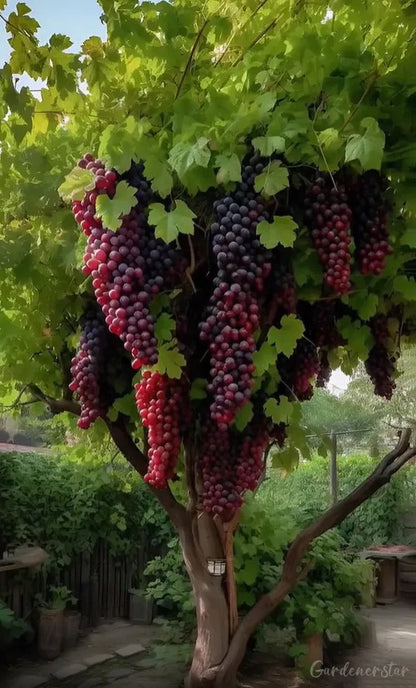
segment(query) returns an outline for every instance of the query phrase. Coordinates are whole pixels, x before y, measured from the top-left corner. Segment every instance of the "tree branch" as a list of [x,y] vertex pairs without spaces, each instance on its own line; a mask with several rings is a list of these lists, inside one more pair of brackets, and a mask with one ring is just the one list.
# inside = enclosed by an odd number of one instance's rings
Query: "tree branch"
[[46,395],[36,385],[30,384],[27,388],[36,399],[46,404],[54,415],[64,412],[68,412],[76,415],[80,415],[81,411],[79,404],[71,400],[63,399],[55,399]]
[[240,663],[243,658],[248,640],[259,624],[280,604],[296,585],[308,572],[308,566],[300,569],[302,560],[310,545],[315,539],[343,521],[349,515],[383,486],[388,483],[393,475],[412,458],[416,456],[416,446],[409,447],[411,431],[408,429],[403,431],[396,447],[382,459],[371,475],[347,496],[325,512],[295,538],[286,555],[281,578],[276,587],[267,594],[263,595],[242,621],[232,639],[228,653],[221,665],[210,669],[208,673],[214,670],[225,676],[230,667]]

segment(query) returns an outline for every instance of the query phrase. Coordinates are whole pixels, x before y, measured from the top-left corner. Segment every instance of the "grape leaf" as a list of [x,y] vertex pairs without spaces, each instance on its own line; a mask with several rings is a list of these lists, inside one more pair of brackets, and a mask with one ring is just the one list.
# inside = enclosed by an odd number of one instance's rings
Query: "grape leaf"
[[206,137],[201,137],[193,144],[186,142],[180,142],[171,149],[169,157],[169,162],[174,170],[178,173],[178,176],[182,178],[185,173],[193,166],[207,167],[210,159],[211,153],[207,145],[209,141]]
[[278,451],[273,452],[272,457],[272,468],[280,468],[286,472],[289,472],[298,465],[299,461],[299,453],[297,449],[293,445],[289,445],[283,449]]
[[175,322],[172,317],[165,313],[161,313],[157,320],[155,324],[155,334],[159,342],[168,342],[172,340],[173,333],[176,327]]
[[401,243],[402,245],[406,245],[412,248],[416,248],[416,228],[414,227],[410,227],[406,229],[401,238]]
[[115,196],[112,199],[105,194],[99,195],[96,201],[96,213],[102,220],[103,226],[111,230],[116,231],[121,225],[121,218],[129,213],[132,207],[136,205],[137,201],[135,196],[137,189],[128,185],[127,181],[122,181],[117,184]]
[[167,243],[174,241],[178,238],[179,233],[190,234],[194,234],[194,229],[193,220],[196,216],[184,201],[176,200],[174,210],[166,211],[163,205],[159,203],[154,203],[149,206],[149,224],[155,226],[155,237],[160,238]]
[[346,145],[345,156],[345,162],[357,160],[361,163],[363,169],[374,169],[379,170],[381,166],[385,142],[385,134],[379,127],[378,123],[373,117],[365,117],[360,124],[365,130],[364,134],[355,134],[350,137]]
[[173,178],[168,168],[168,163],[156,155],[148,155],[145,160],[145,172],[146,176],[152,183],[152,187],[163,199],[171,192],[173,184]]
[[355,309],[362,320],[368,320],[376,314],[379,302],[379,298],[378,295],[365,292],[364,294],[360,293],[350,295],[346,301]]
[[255,137],[252,141],[254,148],[258,149],[262,156],[270,156],[273,152],[282,153],[285,149],[285,139],[280,136],[264,136],[260,137]]
[[416,300],[416,281],[412,278],[408,278],[404,275],[399,275],[393,280],[393,285],[394,289],[407,299],[412,301]]
[[190,391],[190,398],[194,400],[201,400],[207,398],[207,380],[203,378],[195,378],[192,384]]
[[65,202],[76,201],[81,201],[87,191],[91,191],[95,185],[95,174],[90,170],[84,169],[77,166],[66,176],[64,181],[58,189],[58,193]]
[[271,398],[266,401],[264,405],[264,411],[266,415],[272,419],[275,424],[284,423],[288,425],[293,414],[293,404],[285,397],[279,397],[279,399]]
[[216,155],[215,167],[219,167],[216,177],[218,184],[225,184],[231,181],[241,181],[241,164],[238,157],[235,153],[228,156],[223,154]]
[[265,220],[260,222],[257,227],[257,232],[260,237],[260,241],[265,247],[270,249],[275,247],[280,244],[285,247],[293,247],[296,236],[296,230],[298,226],[290,216],[275,216],[271,223]]
[[337,321],[337,327],[342,336],[347,340],[350,353],[362,360],[366,360],[366,359],[374,341],[369,327],[361,323],[361,321],[354,321],[348,316],[344,316]]
[[178,351],[176,339],[171,341],[171,342],[163,344],[158,347],[158,361],[153,368],[162,374],[166,374],[169,378],[178,379],[182,376],[182,369],[186,363],[184,356]]
[[235,426],[240,432],[244,430],[253,417],[253,405],[251,401],[247,401],[237,412],[235,416],[234,422]]
[[277,356],[274,348],[268,342],[264,342],[258,351],[253,352],[253,363],[255,367],[255,376],[260,377],[267,371],[270,366],[275,364]]
[[282,353],[288,357],[292,354],[296,346],[297,341],[302,337],[305,329],[302,321],[293,314],[282,316],[281,323],[280,329],[273,326],[269,329],[269,331],[267,339],[268,343],[276,348],[277,353]]
[[113,409],[119,412],[132,418],[137,417],[137,409],[134,394],[130,392],[124,396],[116,399],[113,404]]
[[281,161],[270,161],[264,172],[260,173],[255,179],[254,186],[256,192],[260,193],[262,192],[270,196],[277,193],[289,185],[287,168],[281,166]]

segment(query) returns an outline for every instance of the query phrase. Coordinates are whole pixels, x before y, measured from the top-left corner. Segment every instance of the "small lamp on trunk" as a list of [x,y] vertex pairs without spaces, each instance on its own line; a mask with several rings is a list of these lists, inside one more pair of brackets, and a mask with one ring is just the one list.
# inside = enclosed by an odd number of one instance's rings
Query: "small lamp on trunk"
[[207,558],[207,565],[209,573],[214,576],[223,576],[225,572],[226,568],[226,560],[222,558]]

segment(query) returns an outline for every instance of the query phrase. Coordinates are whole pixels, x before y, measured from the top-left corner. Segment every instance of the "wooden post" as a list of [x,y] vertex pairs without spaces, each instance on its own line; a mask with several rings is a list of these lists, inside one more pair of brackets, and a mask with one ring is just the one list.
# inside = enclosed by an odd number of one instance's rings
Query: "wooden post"
[[330,464],[330,491],[331,505],[333,505],[337,502],[338,492],[337,462],[337,435],[333,432],[331,432],[331,441]]

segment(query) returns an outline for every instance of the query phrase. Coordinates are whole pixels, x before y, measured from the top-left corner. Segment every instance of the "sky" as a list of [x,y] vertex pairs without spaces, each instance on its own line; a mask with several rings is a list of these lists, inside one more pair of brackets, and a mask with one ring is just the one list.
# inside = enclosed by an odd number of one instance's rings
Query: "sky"
[[[53,33],[60,33],[69,36],[74,43],[75,49],[79,48],[83,41],[91,35],[105,36],[105,28],[100,21],[101,8],[95,0],[25,0],[26,4],[32,9],[31,15],[41,24],[37,34],[41,43],[45,43]],[[0,65],[9,57],[9,46],[7,40],[6,28],[4,22],[0,20]],[[6,18],[15,10],[17,2],[13,1],[7,4],[5,9],[1,14]]]
[[[41,26],[38,32],[38,37],[42,43],[46,42],[53,33],[62,33],[69,36],[74,44],[74,48],[78,49],[85,39],[92,35],[97,35],[105,38],[105,28],[100,21],[101,8],[95,0],[26,0],[26,4],[30,7],[33,15]],[[350,379],[339,370],[333,373],[330,382],[330,389],[335,393],[345,390]],[[0,66],[9,57],[9,45],[7,41],[7,35],[5,23],[0,20]],[[15,9],[17,2],[13,1],[8,3],[2,14],[6,19]],[[26,81],[21,80],[21,85],[26,85]]]

